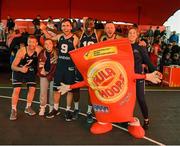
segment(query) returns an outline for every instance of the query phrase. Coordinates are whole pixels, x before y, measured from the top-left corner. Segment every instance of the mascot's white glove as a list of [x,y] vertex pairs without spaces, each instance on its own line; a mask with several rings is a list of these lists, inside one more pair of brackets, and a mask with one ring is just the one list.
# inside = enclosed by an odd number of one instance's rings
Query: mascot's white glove
[[156,71],[154,71],[154,72],[146,74],[146,80],[151,81],[151,82],[156,84],[160,83],[162,78],[162,74],[160,72]]
[[70,87],[70,85],[67,85],[63,83],[60,84],[62,85],[57,88],[59,90],[57,91],[61,93],[61,95],[62,95],[66,93],[71,90]]

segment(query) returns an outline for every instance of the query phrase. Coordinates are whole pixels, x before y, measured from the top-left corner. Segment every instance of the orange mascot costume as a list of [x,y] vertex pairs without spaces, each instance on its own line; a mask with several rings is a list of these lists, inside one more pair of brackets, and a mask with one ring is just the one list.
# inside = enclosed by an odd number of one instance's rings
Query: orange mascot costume
[[87,86],[89,90],[91,102],[93,106],[94,111],[97,122],[92,125],[91,130],[92,134],[98,134],[105,133],[112,130],[112,122],[129,122],[128,129],[129,133],[135,137],[140,138],[144,137],[145,132],[141,126],[139,120],[133,116],[134,109],[136,98],[136,79],[145,79],[145,75],[135,74],[134,71],[134,61],[132,49],[128,39],[116,39],[118,40],[107,41],[84,47],[70,52],[70,55],[76,66],[82,75],[84,80],[84,81],[74,84],[69,87],[72,89]]

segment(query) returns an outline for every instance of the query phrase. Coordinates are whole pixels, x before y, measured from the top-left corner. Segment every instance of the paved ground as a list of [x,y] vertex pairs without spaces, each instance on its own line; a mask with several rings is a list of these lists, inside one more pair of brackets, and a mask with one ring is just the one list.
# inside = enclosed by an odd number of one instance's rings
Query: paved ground
[[[112,131],[106,134],[98,135],[94,135],[90,133],[89,129],[91,125],[87,124],[85,115],[86,111],[87,99],[87,91],[82,89],[81,93],[81,97],[80,106],[82,114],[78,120],[70,122],[65,122],[64,117],[65,98],[63,96],[60,104],[61,108],[61,115],[53,119],[46,119],[38,116],[30,117],[25,115],[24,111],[26,94],[26,90],[22,90],[18,107],[18,120],[13,122],[9,120],[10,109],[12,88],[10,88],[10,74],[7,72],[0,72],[0,108],[1,106],[0,115],[0,134],[1,132],[0,140],[0,144],[6,145],[9,144],[42,144],[77,145],[144,145],[162,145],[160,144],[169,145],[176,145],[180,144],[180,125],[179,127],[180,119],[180,94],[180,90],[172,91],[171,89],[170,91],[166,89],[161,91],[161,88],[156,89],[148,88],[146,92],[146,97],[150,112],[151,125],[148,131],[146,131],[146,137],[142,139],[135,139],[124,130],[127,130],[115,124]],[[37,90],[35,98],[35,102],[33,104],[34,109],[38,112],[39,102],[39,90]],[[135,114],[141,121],[142,119],[141,113],[139,111],[139,106],[137,105],[135,110]]]

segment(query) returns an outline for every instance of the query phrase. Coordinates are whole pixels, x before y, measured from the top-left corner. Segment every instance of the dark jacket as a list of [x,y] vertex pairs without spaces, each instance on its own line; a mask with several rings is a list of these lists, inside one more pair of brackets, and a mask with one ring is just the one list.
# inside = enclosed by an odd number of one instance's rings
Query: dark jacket
[[[47,58],[46,53],[47,52],[45,49],[41,51],[38,57],[38,71],[37,75],[40,77],[48,77],[46,78],[50,81],[52,81],[55,73],[57,62],[58,61],[54,62],[50,62],[50,68],[47,75],[45,75],[41,74],[42,67],[39,66],[40,62],[41,62],[45,63],[44,67],[45,66],[47,62],[46,63]],[[50,58],[51,60],[54,56],[54,52],[50,53]]]
[[150,72],[152,72],[156,70],[156,69],[151,62],[150,58],[149,58],[147,50],[144,48],[143,48],[136,43],[135,43],[131,45],[133,50],[134,57],[135,69],[135,73],[140,73],[140,75],[143,71],[142,66],[142,64],[146,64],[147,65]]

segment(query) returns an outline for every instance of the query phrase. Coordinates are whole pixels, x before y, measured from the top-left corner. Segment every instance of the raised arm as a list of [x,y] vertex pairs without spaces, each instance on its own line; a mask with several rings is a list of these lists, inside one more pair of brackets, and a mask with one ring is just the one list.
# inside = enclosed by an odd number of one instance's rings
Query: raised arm
[[47,27],[44,23],[40,23],[40,28],[46,37],[47,38],[51,39],[55,41],[58,41],[62,34],[58,34],[54,36],[51,36],[46,29]]
[[79,38],[75,35],[73,36],[74,38],[73,44],[75,49],[79,48],[78,47],[79,42]]

